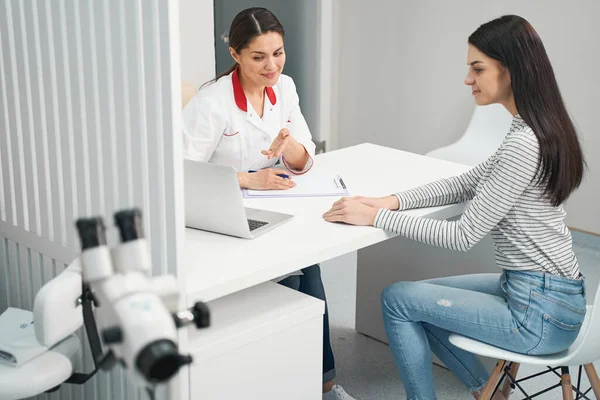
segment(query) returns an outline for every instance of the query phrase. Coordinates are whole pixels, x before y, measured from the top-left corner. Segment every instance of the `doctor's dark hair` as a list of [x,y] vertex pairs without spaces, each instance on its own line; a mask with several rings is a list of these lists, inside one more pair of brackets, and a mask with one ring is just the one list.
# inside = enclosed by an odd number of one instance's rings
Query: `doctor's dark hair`
[[468,42],[489,57],[497,60],[508,69],[517,112],[533,131],[539,141],[540,157],[538,161],[539,183],[544,186],[544,193],[555,207],[562,204],[580,184],[583,178],[585,166],[584,158],[575,127],[567,112],[550,62],[541,39],[530,23],[523,18],[515,15],[505,15],[482,25],[468,38]]
[[[228,37],[229,47],[233,48],[238,54],[244,49],[248,47],[251,41],[256,37],[268,32],[272,32],[279,33],[283,38],[285,33],[282,25],[273,13],[265,8],[257,7],[253,7],[244,10],[236,15],[231,24]],[[214,82],[222,77],[231,74],[238,66],[237,62],[234,65],[224,72],[218,75],[208,83]]]

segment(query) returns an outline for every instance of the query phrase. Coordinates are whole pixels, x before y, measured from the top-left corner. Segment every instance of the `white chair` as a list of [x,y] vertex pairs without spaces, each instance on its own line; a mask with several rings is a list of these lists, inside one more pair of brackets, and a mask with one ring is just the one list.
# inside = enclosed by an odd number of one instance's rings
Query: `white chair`
[[512,120],[511,114],[500,104],[494,104],[486,106],[476,106],[468,126],[465,132],[461,138],[453,144],[430,151],[426,155],[431,157],[468,165],[475,166],[484,161],[495,152],[502,142],[510,128]]
[[[596,399],[600,399],[600,380],[592,363],[600,359],[600,342],[596,336],[600,329],[600,286],[599,286],[592,306],[587,306],[587,312],[579,334],[574,343],[566,350],[556,354],[540,356],[533,356],[511,352],[456,334],[450,335],[449,339],[452,344],[466,351],[482,356],[493,358],[498,360],[497,364],[481,393],[480,400],[489,400],[497,390],[502,379],[506,376],[502,392],[507,398],[512,388],[517,387],[527,396],[519,382],[530,377],[520,379],[516,379],[517,372],[520,364],[529,364],[549,367],[544,373],[553,373],[562,377],[561,382],[549,388],[552,389],[562,385],[563,399],[573,399],[573,391],[577,392],[577,398],[590,399],[585,396],[592,389]],[[592,387],[582,394],[578,383],[577,387],[572,387],[568,366],[579,366],[579,377],[583,365]],[[561,375],[555,371],[560,368]]]
[[46,392],[52,392],[68,379],[72,374],[78,358],[80,345],[78,337],[74,334],[69,336],[36,358],[19,367],[16,367],[0,364],[0,400],[10,400],[27,398],[33,396]]
[[21,399],[56,390],[63,383],[72,376],[78,365],[80,345],[77,335],[73,333],[83,324],[82,308],[75,301],[81,294],[82,281],[78,258],[56,278],[45,284],[35,297],[33,311],[30,316],[34,322],[36,340],[48,349],[38,356],[18,367],[0,364],[0,400],[8,400]]

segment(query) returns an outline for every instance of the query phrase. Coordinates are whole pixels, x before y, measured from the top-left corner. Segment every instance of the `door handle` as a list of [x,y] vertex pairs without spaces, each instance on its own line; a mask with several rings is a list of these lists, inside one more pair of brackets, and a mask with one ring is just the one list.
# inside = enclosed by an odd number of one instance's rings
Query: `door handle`
[[220,35],[220,39],[225,43],[228,44],[229,42],[228,32],[226,32],[228,31],[224,32]]

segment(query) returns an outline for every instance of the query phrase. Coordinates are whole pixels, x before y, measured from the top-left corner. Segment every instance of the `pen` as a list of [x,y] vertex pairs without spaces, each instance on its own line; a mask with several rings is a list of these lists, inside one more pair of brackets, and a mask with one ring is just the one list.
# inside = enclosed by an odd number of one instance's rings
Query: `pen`
[[[290,176],[286,174],[285,174],[281,173],[283,174],[278,174],[276,175],[285,179],[290,179]],[[258,172],[255,170],[250,170],[247,172],[252,173]]]

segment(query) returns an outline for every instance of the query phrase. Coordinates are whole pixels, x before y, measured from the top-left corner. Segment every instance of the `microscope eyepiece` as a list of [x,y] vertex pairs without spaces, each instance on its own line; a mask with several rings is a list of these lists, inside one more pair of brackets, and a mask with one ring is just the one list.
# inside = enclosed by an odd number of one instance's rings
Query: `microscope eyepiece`
[[106,245],[106,235],[105,228],[102,217],[94,217],[92,218],[81,218],[76,221],[76,225],[80,238],[82,251],[87,249]]
[[141,211],[137,208],[120,211],[114,214],[115,225],[118,227],[120,234],[121,240],[123,243],[143,238],[142,221]]

